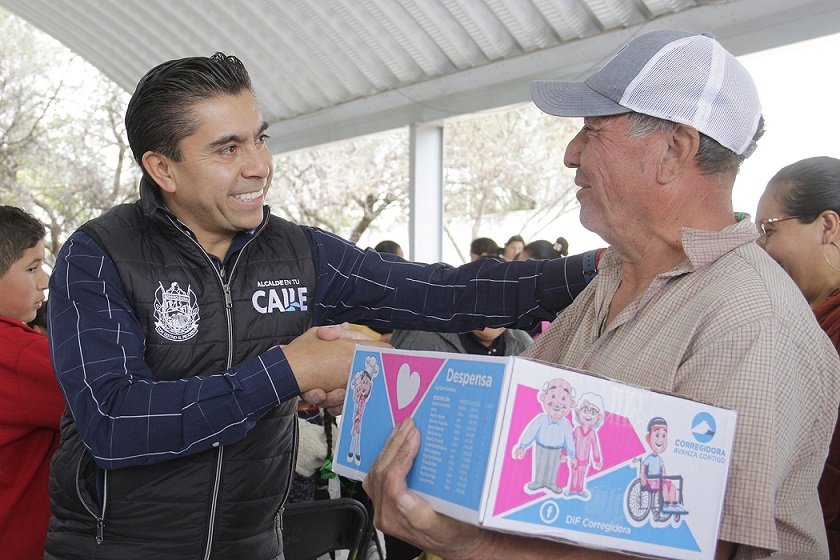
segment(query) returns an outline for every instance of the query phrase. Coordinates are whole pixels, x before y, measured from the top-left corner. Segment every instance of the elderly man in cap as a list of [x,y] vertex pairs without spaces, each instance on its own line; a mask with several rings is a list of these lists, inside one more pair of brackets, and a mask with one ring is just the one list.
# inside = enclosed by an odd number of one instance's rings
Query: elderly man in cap
[[[582,223],[611,244],[601,261],[600,274],[524,355],[734,409],[739,415],[717,551],[717,558],[829,557],[816,489],[840,401],[840,360],[787,275],[757,247],[755,227],[744,214],[733,213],[731,193],[740,162],[752,153],[763,128],[760,103],[753,81],[741,64],[710,36],[674,31],[655,31],[637,37],[584,83],[546,81],[531,83],[531,97],[540,109],[555,116],[584,117],[583,127],[566,148],[564,164],[576,171]],[[374,499],[381,530],[398,535],[445,559],[593,557],[593,552],[560,543],[487,531],[445,518],[405,487],[404,478],[419,447],[420,432],[409,422],[396,429],[364,484]]]

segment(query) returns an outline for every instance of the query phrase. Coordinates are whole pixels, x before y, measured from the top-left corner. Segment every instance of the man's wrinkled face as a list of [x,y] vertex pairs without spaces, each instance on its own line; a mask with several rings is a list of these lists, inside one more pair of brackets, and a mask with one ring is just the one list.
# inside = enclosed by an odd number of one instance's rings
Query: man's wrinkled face
[[539,395],[539,400],[542,402],[544,410],[551,418],[555,422],[566,415],[574,406],[575,401],[572,396],[572,389],[568,382],[562,379],[555,379],[549,381],[547,390]]
[[662,209],[651,195],[651,183],[655,178],[659,152],[663,147],[664,133],[656,131],[640,136],[630,136],[631,120],[627,114],[613,116],[585,118],[582,128],[567,146],[563,164],[575,170],[575,184],[579,187],[576,196],[580,203],[580,220],[583,226],[599,235],[610,244],[621,242],[634,224],[644,224],[646,220],[661,214]]

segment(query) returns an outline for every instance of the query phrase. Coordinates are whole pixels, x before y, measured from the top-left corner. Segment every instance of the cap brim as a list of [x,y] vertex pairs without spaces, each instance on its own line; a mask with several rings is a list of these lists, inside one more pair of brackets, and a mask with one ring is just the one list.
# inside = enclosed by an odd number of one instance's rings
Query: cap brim
[[563,117],[585,117],[615,115],[631,112],[631,110],[607,98],[593,90],[584,82],[546,81],[532,81],[530,85],[530,92],[532,100],[539,109],[548,114]]

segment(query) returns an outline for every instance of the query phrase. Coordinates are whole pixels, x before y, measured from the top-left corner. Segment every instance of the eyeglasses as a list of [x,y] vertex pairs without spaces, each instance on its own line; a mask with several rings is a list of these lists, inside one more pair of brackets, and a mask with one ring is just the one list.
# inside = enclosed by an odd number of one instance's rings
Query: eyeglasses
[[760,220],[756,223],[756,226],[758,231],[759,237],[758,241],[763,244],[766,243],[769,233],[772,233],[773,229],[768,232],[765,226],[769,224],[780,222],[792,219],[798,219],[802,216],[787,216],[783,217],[768,218]]

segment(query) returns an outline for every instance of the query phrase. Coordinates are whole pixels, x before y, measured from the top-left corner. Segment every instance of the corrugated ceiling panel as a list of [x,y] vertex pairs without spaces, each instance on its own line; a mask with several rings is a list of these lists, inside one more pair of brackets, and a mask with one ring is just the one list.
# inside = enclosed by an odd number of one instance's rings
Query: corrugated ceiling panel
[[[445,0],[444,4],[451,14],[480,50],[483,55],[484,60],[496,60],[521,53],[521,50],[508,30],[490,7],[482,0]],[[482,62],[477,58],[472,61],[472,65]]]
[[393,34],[388,32],[382,20],[369,10],[371,2],[354,0],[332,0],[338,17],[344,16],[350,27],[355,30],[359,38],[368,46],[381,62],[393,75],[399,83],[413,83],[420,80],[425,74],[415,59],[410,56],[402,44]]
[[674,12],[683,10],[696,4],[693,0],[644,0],[643,2],[653,15],[659,15],[670,12]]
[[393,87],[399,83],[399,79],[384,61],[381,56],[382,49],[375,50],[373,36],[362,22],[371,21],[369,17],[357,17],[365,15],[358,9],[347,9],[347,1],[334,1],[328,2],[316,1],[311,4],[314,10],[318,11],[319,17],[329,29],[332,40],[351,65],[363,76],[366,82],[365,88],[369,94],[371,89],[380,90]]
[[525,0],[508,1],[504,0],[488,0],[488,4],[498,16],[503,25],[507,28],[524,52],[528,52],[538,49],[557,45],[561,39],[552,30],[541,13],[537,10],[532,2]]
[[426,77],[439,75],[455,71],[455,68],[447,57],[442,48],[425,30],[422,25],[407,12],[400,2],[391,0],[361,0],[369,9],[373,17],[382,22],[385,29],[399,44],[403,45],[406,51],[422,70]]
[[573,40],[597,33],[598,29],[590,14],[583,5],[576,1],[566,2],[556,2],[552,0],[534,0],[534,4],[543,15],[548,23],[559,37],[561,41]]
[[606,30],[629,25],[643,21],[643,17],[638,11],[634,3],[623,0],[587,0],[586,3],[589,9],[597,19],[601,27]]
[[[277,17],[272,20],[273,26],[283,25],[293,44],[292,48],[300,61],[300,73],[308,73],[327,103],[331,104],[372,92],[370,83],[346,55],[337,41],[340,33],[347,33],[347,27],[339,22],[326,22],[313,3],[296,3],[290,2],[285,5],[282,13],[277,9]],[[313,103],[320,104],[324,102],[312,99]]]
[[20,15],[70,47],[130,92],[141,76],[153,66],[165,60],[222,51],[239,56],[249,67],[265,118],[283,130],[273,129],[271,143],[285,149],[316,138],[326,141],[415,122],[426,122],[527,99],[526,80],[550,76],[579,76],[599,64],[632,34],[656,27],[675,26],[734,38],[742,50],[759,37],[764,48],[795,38],[803,39],[837,30],[840,5],[837,0],[633,0],[201,0],[174,2],[170,0],[0,0],[0,4]]
[[487,59],[470,35],[446,7],[438,0],[399,0],[406,11],[441,49],[455,68],[463,69],[486,63]]

